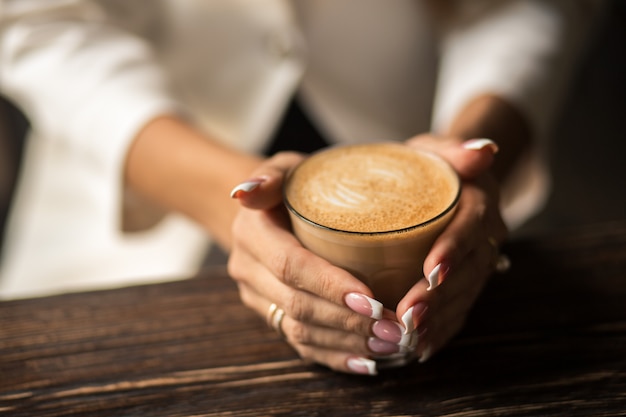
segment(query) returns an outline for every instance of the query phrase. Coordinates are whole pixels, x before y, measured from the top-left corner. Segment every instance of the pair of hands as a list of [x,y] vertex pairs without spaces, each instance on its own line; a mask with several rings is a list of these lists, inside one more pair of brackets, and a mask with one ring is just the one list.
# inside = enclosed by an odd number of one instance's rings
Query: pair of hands
[[440,154],[456,169],[463,181],[458,209],[452,221],[436,241],[424,263],[423,276],[429,276],[438,264],[438,286],[429,290],[430,283],[416,270],[416,283],[399,303],[395,311],[381,310],[370,289],[355,277],[303,248],[292,232],[287,212],[282,203],[282,184],[289,170],[303,159],[303,154],[281,153],[269,159],[256,170],[252,179],[235,187],[232,196],[238,199],[242,206],[233,224],[233,243],[228,266],[230,275],[237,281],[242,302],[264,318],[274,303],[285,312],[278,329],[303,359],[325,365],[337,371],[362,374],[377,374],[376,358],[410,358],[417,356],[422,362],[440,349],[460,330],[470,310],[495,266],[497,251],[495,245],[506,238],[507,231],[499,212],[498,185],[488,172],[498,148],[493,142],[481,139],[464,142],[421,135],[406,141],[407,146],[423,148]]

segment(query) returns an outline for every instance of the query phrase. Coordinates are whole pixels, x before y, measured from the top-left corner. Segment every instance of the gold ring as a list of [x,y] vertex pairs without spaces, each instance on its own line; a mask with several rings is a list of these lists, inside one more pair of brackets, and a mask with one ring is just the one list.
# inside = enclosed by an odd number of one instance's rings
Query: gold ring
[[511,262],[508,256],[500,253],[499,245],[495,238],[491,236],[487,238],[488,242],[493,248],[495,252],[495,262],[494,267],[495,271],[499,273],[503,273],[509,270],[511,266]]
[[282,329],[282,322],[285,315],[285,311],[281,308],[280,308],[274,303],[272,303],[269,308],[267,313],[266,320],[267,324],[277,332],[281,337],[286,337]]
[[266,322],[268,326],[268,327],[272,327],[272,321],[275,313],[278,307],[277,306],[274,302],[270,306],[266,315]]
[[283,309],[279,308],[278,307],[275,314],[273,319],[272,326],[280,336],[284,338],[286,336],[285,335],[282,328],[282,322],[285,315],[285,311]]

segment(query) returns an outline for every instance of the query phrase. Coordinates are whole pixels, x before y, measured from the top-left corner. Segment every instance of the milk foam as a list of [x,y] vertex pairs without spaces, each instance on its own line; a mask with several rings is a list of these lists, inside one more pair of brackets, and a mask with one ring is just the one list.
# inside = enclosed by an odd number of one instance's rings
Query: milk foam
[[286,200],[300,215],[315,223],[335,229],[358,232],[379,232],[399,230],[420,224],[433,218],[445,211],[456,199],[458,179],[450,167],[438,159],[399,144],[367,144],[347,147],[338,147],[313,155],[302,163],[293,173],[286,188]]

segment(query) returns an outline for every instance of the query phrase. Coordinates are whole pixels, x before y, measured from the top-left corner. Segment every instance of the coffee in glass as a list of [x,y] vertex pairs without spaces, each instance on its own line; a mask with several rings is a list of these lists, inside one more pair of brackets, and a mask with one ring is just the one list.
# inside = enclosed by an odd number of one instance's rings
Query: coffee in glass
[[423,275],[423,262],[435,240],[450,221],[455,211],[460,193],[460,180],[451,166],[435,154],[396,143],[372,143],[366,144],[331,147],[309,156],[291,172],[285,185],[284,196],[290,215],[294,232],[304,247],[335,265],[345,269],[368,285],[378,300],[391,310],[395,310],[398,302]]

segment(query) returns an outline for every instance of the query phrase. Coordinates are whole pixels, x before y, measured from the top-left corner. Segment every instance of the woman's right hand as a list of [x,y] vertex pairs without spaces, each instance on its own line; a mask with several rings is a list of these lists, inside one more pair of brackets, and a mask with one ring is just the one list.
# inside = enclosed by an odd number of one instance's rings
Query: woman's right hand
[[[375,356],[401,354],[409,349],[410,335],[402,338],[403,328],[396,320],[394,313],[383,308],[366,285],[344,270],[336,267],[302,247],[292,232],[288,214],[282,202],[282,187],[288,171],[305,157],[295,153],[281,153],[263,163],[252,175],[252,179],[235,187],[231,196],[240,200],[242,206],[233,224],[232,231],[233,242],[228,265],[229,274],[237,282],[243,303],[263,317],[273,316],[277,329],[303,359],[325,365],[337,371],[372,375],[376,373]],[[280,313],[272,311],[277,307]]]

